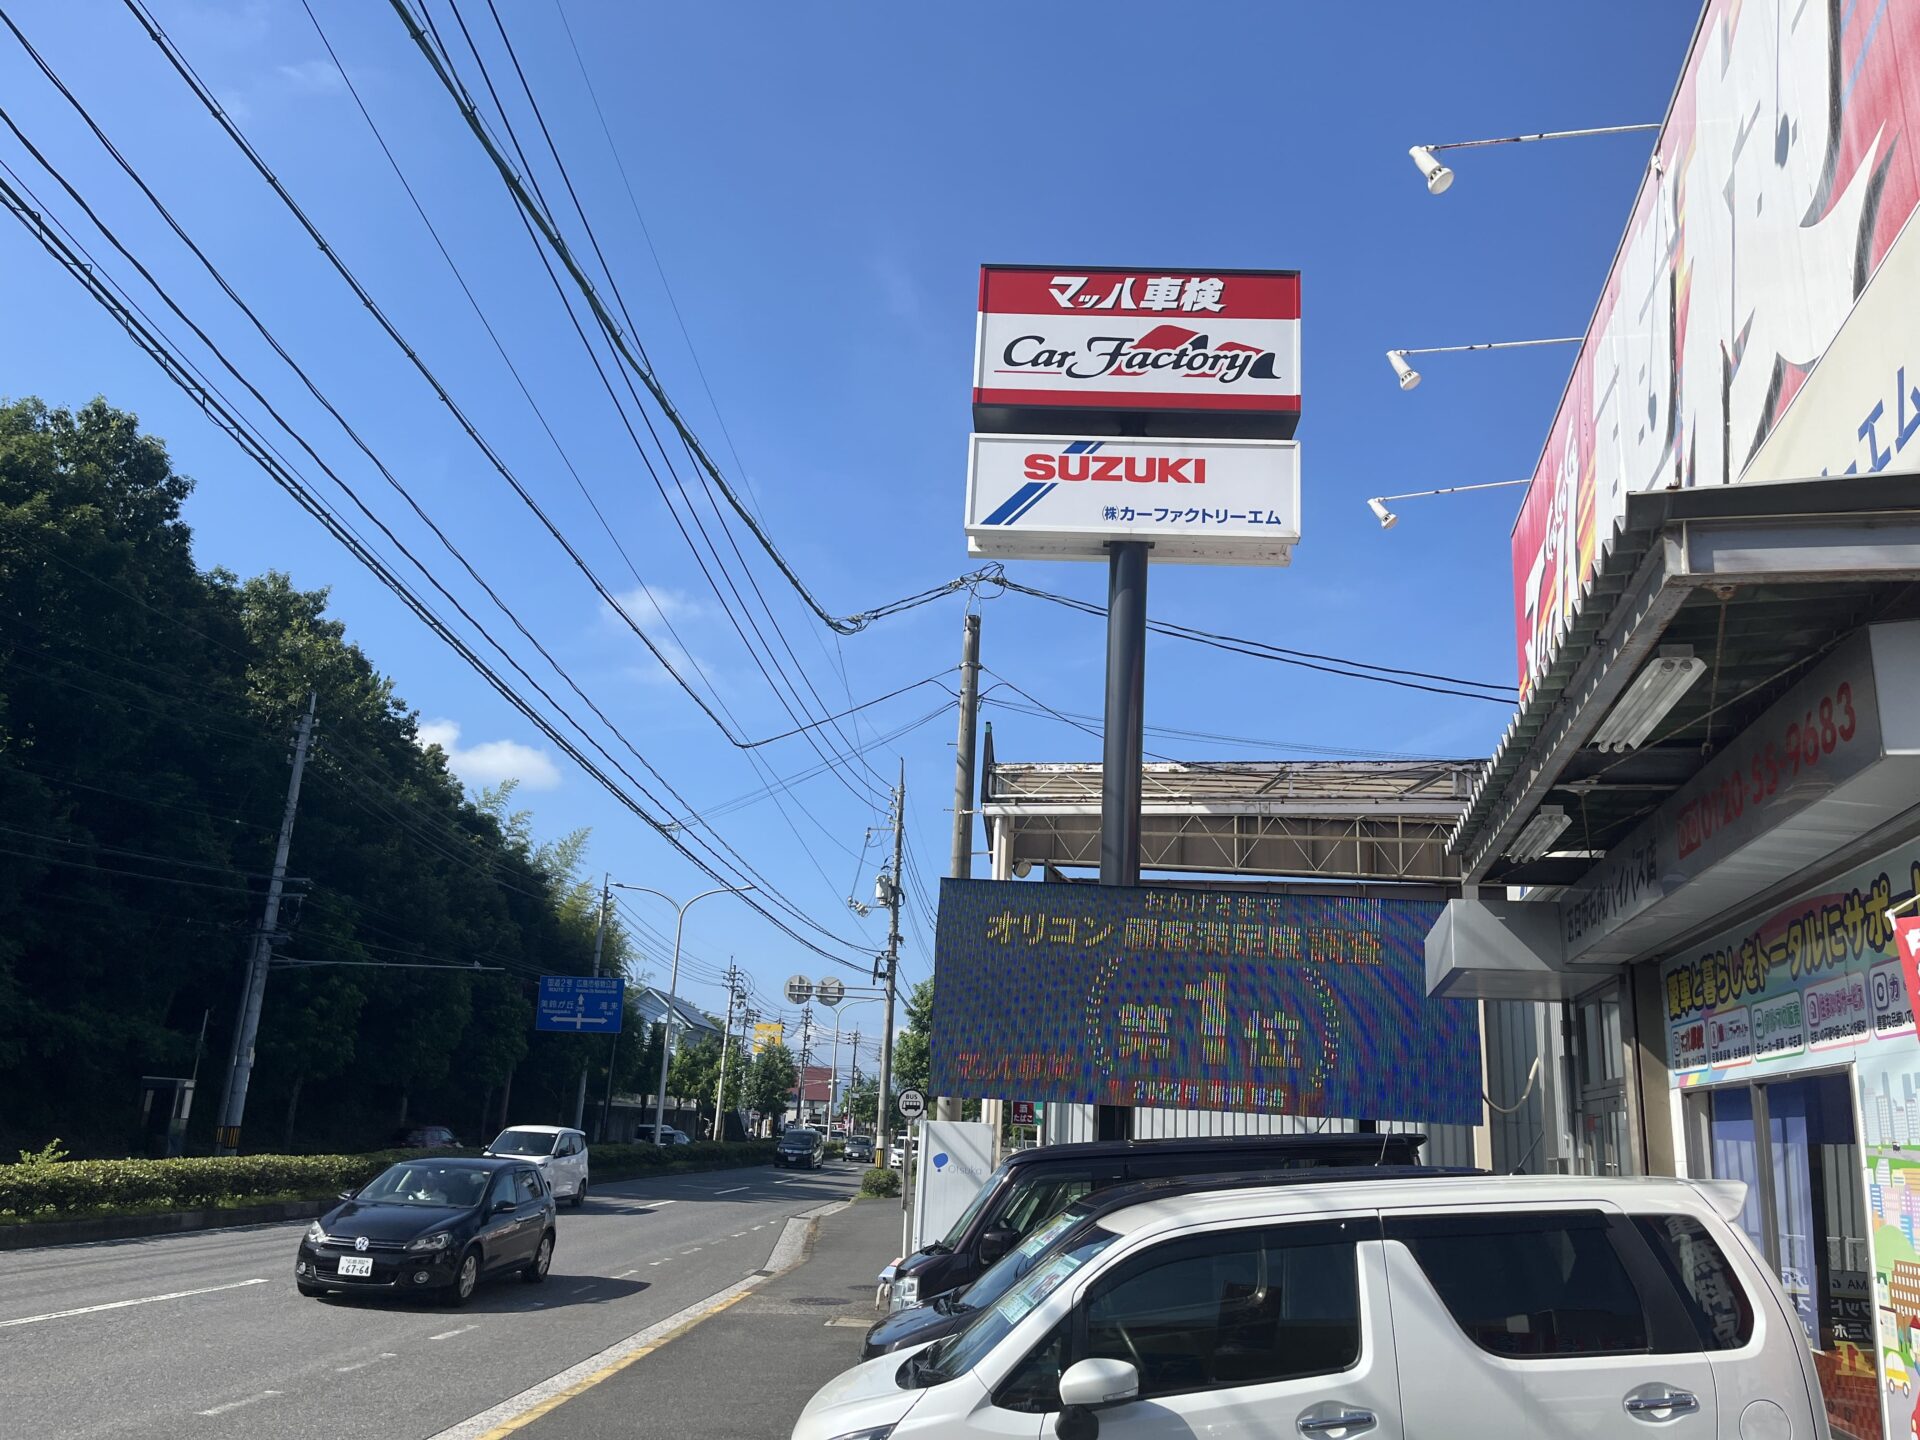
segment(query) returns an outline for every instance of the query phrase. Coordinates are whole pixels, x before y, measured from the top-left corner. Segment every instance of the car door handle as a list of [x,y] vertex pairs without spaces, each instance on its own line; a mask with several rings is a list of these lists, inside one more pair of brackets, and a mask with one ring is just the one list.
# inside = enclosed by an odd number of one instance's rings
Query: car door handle
[[1637,1418],[1653,1419],[1697,1412],[1700,1407],[1697,1397],[1690,1392],[1670,1389],[1665,1393],[1629,1394],[1623,1401],[1625,1411]]
[[1349,1410],[1330,1415],[1304,1416],[1297,1421],[1297,1428],[1303,1435],[1317,1436],[1340,1432],[1355,1432],[1371,1428],[1378,1422],[1373,1412],[1362,1410]]

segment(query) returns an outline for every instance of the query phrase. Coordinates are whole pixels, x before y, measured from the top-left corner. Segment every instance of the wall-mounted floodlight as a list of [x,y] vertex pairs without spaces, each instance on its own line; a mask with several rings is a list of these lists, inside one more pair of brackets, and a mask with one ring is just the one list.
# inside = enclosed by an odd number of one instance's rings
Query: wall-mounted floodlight
[[1585,336],[1568,336],[1501,342],[1485,342],[1462,345],[1414,348],[1399,348],[1388,350],[1386,355],[1403,391],[1409,391],[1419,385],[1422,377],[1407,361],[1406,356],[1442,353],[1455,353],[1580,343]]
[[1397,524],[1398,516],[1387,508],[1387,501],[1421,498],[1485,489],[1530,484],[1530,478],[1506,481],[1482,483],[1370,498],[1366,502],[1383,529],[1391,529]]
[[1641,124],[1525,134],[1464,142],[1411,146],[1408,152],[1424,178],[1430,194],[1437,196],[1445,192],[1453,182],[1454,172],[1435,157],[1437,151],[1531,142],[1536,141],[1660,130],[1660,123]]

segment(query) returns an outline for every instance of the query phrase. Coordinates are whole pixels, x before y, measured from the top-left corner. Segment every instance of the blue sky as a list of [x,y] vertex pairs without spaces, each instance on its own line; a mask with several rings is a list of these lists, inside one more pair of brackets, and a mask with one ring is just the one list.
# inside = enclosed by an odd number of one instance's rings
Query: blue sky
[[[970,570],[960,526],[977,267],[983,262],[1297,268],[1303,272],[1303,539],[1290,570],[1154,570],[1155,616],[1301,648],[1499,682],[1513,679],[1508,533],[1520,490],[1405,503],[1397,530],[1380,532],[1364,497],[1529,474],[1574,353],[1571,347],[1428,359],[1420,390],[1396,390],[1385,349],[1578,333],[1592,308],[1650,148],[1640,135],[1462,153],[1451,193],[1430,198],[1405,153],[1408,144],[1660,119],[1697,13],[1674,0],[1585,5],[1148,4],[721,6],[562,2],[627,174],[614,163],[553,0],[501,0],[500,12],[661,378],[806,581],[836,614],[865,610]],[[499,182],[385,0],[316,4],[327,35],[606,520],[604,530],[467,305],[298,3],[150,0],[155,16],[335,247],[593,566],[621,593],[650,588],[629,613],[666,646],[660,611],[742,731],[760,737],[792,727],[678,533],[574,333]],[[186,89],[121,3],[30,0],[9,12],[261,317],[522,618],[691,804],[704,811],[818,762],[797,738],[763,748],[764,774],[727,744],[538,527]],[[335,613],[474,779],[515,770],[542,834],[593,826],[592,868],[685,897],[703,878],[540,737],[238,453],[20,229],[0,224],[0,394],[79,404],[96,393],[137,412],[199,486],[188,508],[200,561],[332,588]],[[1510,715],[1504,706],[1396,690],[1155,639],[1148,654],[1148,723],[1267,741],[1231,748],[1149,738],[1150,748],[1192,759],[1275,758],[1312,749],[1485,756]],[[453,589],[478,594],[165,229],[11,38],[0,36],[0,102],[184,305]],[[844,896],[871,897],[881,814],[826,774],[713,822],[771,881],[840,935],[878,949],[885,927],[849,914]],[[807,677],[827,704],[864,700],[955,663],[964,596],[933,603],[837,642],[760,562],[752,570]],[[1097,621],[1013,595],[983,602],[985,664],[1057,708],[1098,712],[1104,637]],[[829,968],[733,901],[713,899],[689,918],[693,999],[721,1004],[711,973],[735,956],[770,1000],[785,975]],[[868,756],[885,776],[906,758],[911,846],[929,904],[947,855],[954,721],[947,713]],[[1098,741],[1055,721],[988,709],[1003,760],[1093,760]],[[862,743],[930,714],[945,698],[927,687],[860,715]],[[1012,566],[1031,585],[1102,599],[1101,565]],[[460,8],[499,83],[513,80],[484,2]],[[931,973],[931,917],[915,912],[905,979]],[[7,135],[0,151],[60,214],[73,214]],[[538,135],[512,91],[505,93],[524,140]],[[558,177],[536,152],[536,173],[558,204]]]

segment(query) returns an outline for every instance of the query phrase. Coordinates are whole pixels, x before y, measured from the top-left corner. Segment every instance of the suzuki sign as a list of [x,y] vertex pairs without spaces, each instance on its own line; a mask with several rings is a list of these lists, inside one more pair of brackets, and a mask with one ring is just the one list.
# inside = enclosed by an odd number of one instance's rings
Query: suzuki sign
[[965,524],[970,554],[1002,558],[1103,559],[1108,542],[1148,541],[1155,562],[1286,565],[1300,533],[1298,446],[1292,441],[974,434],[971,443]]
[[1183,271],[989,266],[982,269],[974,383],[975,427],[995,431],[1041,427],[1020,416],[1022,411],[1073,412],[1071,428],[1083,428],[1101,416],[1100,433],[1113,433],[1113,412],[1158,412],[1155,433],[1195,431],[1291,438],[1300,410],[1300,284],[1298,271]]

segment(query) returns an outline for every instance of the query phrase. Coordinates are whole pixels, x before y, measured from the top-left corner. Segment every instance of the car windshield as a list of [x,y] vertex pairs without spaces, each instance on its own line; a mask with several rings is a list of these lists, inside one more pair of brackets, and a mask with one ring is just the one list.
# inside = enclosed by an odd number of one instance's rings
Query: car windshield
[[815,1132],[801,1130],[786,1132],[782,1138],[782,1145],[798,1148],[803,1147],[810,1148],[816,1138]]
[[999,1188],[1007,1173],[1007,1165],[1003,1163],[990,1174],[941,1242],[941,1248],[950,1251],[957,1247],[973,1225],[979,1214]]
[[937,1343],[908,1363],[904,1377],[909,1387],[938,1384],[968,1372],[999,1345],[1021,1320],[1069,1277],[1120,1239],[1119,1235],[1095,1225],[1071,1244],[1055,1249],[1017,1281],[996,1302],[977,1309],[961,1330]]
[[555,1134],[521,1129],[508,1129],[500,1134],[488,1148],[497,1155],[545,1156],[552,1152],[557,1138]]
[[358,1192],[356,1200],[367,1203],[466,1208],[478,1205],[492,1177],[493,1171],[467,1166],[456,1166],[427,1162],[402,1162],[390,1167]]
[[1088,1223],[1086,1209],[1071,1207],[1041,1225],[1018,1246],[988,1268],[960,1297],[962,1306],[970,1311],[994,1304],[1031,1271],[1045,1253],[1055,1248],[1071,1249],[1082,1238]]

